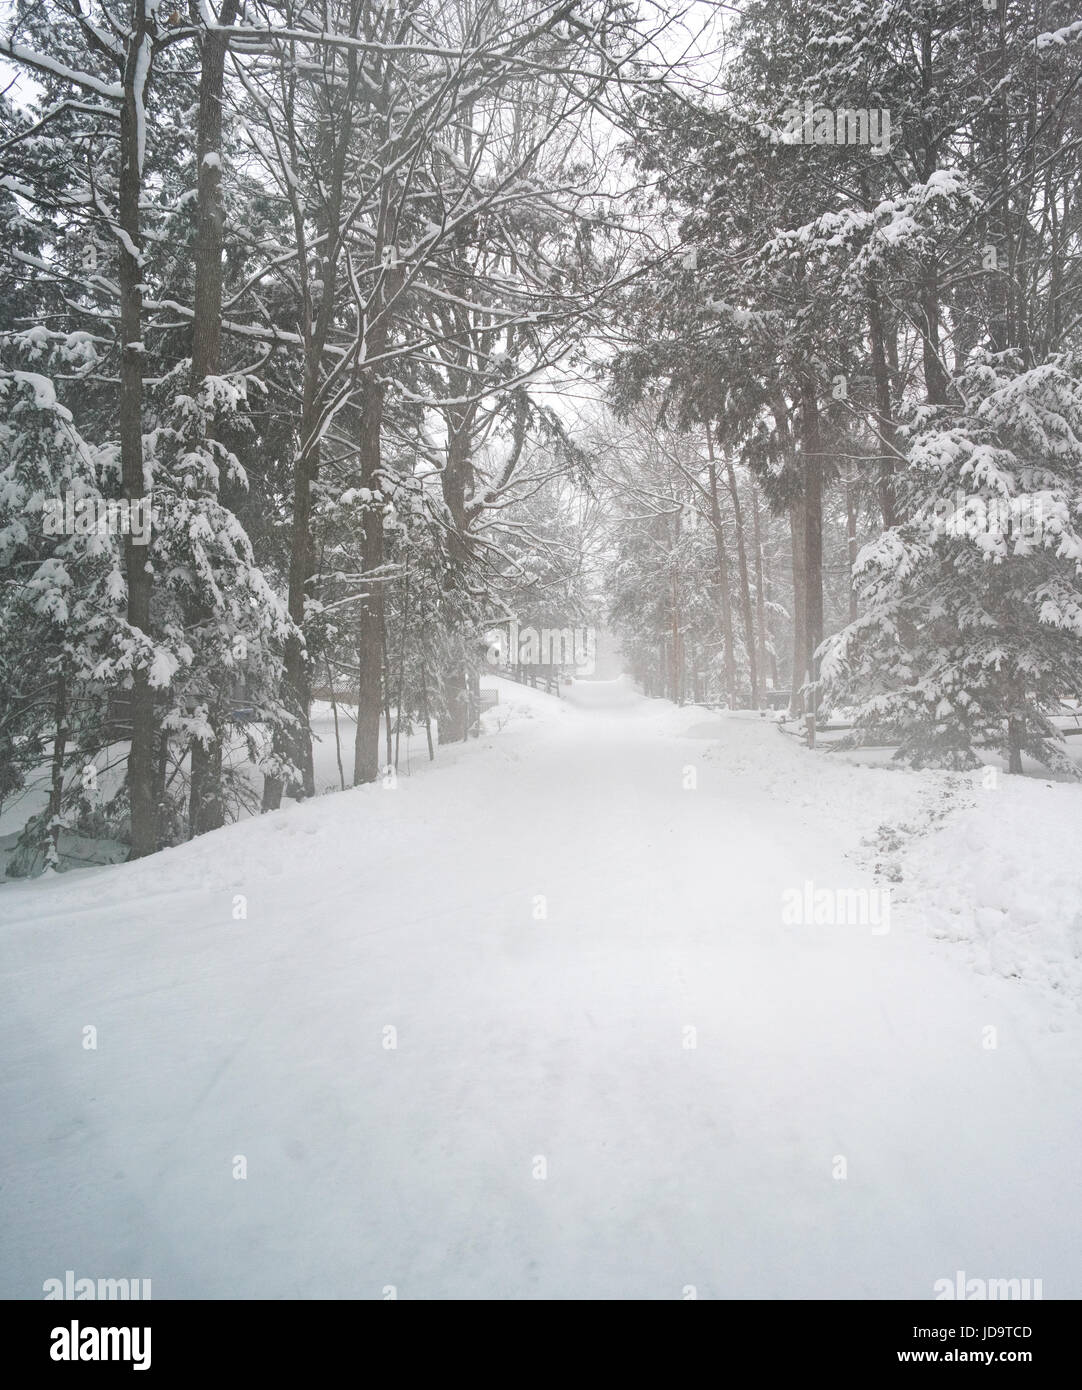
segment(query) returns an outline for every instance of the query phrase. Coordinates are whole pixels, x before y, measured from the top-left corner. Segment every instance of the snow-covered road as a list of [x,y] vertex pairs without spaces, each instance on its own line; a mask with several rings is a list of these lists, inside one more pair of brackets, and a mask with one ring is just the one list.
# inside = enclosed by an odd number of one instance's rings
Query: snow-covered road
[[939,1278],[1041,1278],[1045,1298],[1082,1295],[1082,1165],[1078,1141],[1081,1035],[1075,1009],[1049,1014],[1045,995],[1021,981],[975,973],[964,952],[920,929],[899,877],[889,932],[875,925],[796,925],[782,920],[786,890],[878,888],[895,860],[891,827],[962,810],[971,782],[853,767],[791,746],[764,720],[724,718],[643,700],[622,683],[578,683],[564,702],[501,684],[500,717],[512,704],[520,717],[399,784],[327,797],[231,828],[145,862],[2,888],[2,1296],[37,1298],[49,1277],[151,1277],[154,1297],[559,1297],[930,1297]]

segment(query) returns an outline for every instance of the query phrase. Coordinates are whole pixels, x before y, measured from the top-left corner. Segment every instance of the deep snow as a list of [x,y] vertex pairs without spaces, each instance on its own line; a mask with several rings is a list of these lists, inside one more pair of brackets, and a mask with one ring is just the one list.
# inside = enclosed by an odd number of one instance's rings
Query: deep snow
[[[141,862],[2,886],[3,1230],[0,1295],[38,1299],[49,1277],[151,1277],[154,1297],[557,1297],[930,1297],[939,1278],[1041,1278],[1045,1298],[1082,1296],[1082,1163],[1079,1156],[1080,946],[1082,792],[1077,787],[865,768],[796,747],[768,722],[643,701],[624,682],[578,682],[564,702],[499,681],[501,705],[484,716],[491,733],[384,787],[316,798]],[[892,886],[891,928],[784,924],[781,895],[810,881],[826,889]]]

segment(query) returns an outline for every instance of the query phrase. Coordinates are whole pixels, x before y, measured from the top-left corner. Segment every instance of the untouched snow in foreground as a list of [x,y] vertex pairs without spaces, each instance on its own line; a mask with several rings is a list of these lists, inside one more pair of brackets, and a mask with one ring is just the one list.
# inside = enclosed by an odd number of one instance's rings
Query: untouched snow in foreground
[[[860,768],[794,747],[767,722],[644,701],[622,683],[578,683],[562,702],[505,684],[487,723],[512,721],[397,784],[318,798],[141,862],[2,887],[3,1229],[0,1295],[38,1299],[49,1277],[151,1277],[156,1297],[442,1297],[726,1297],[931,1297],[938,1278],[1041,1278],[1045,1298],[1082,1297],[1082,1169],[1079,1128],[1082,792],[1061,786]],[[891,928],[785,924],[781,894],[810,882],[818,889],[892,888]]]

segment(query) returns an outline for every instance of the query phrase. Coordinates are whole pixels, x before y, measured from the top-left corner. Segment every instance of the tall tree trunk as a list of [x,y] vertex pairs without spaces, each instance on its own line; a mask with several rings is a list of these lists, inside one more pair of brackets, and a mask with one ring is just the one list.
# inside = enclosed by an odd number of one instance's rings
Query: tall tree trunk
[[848,565],[849,569],[848,600],[849,623],[855,622],[858,614],[856,586],[854,580],[854,570],[858,551],[857,536],[857,513],[855,489],[855,482],[850,468],[845,477],[846,526]]
[[940,313],[938,271],[934,251],[926,256],[921,276],[920,291],[920,316],[922,343],[923,370],[927,400],[931,405],[946,405],[948,401],[949,379],[940,354]]
[[[311,694],[311,664],[318,656],[305,640],[307,600],[316,596],[315,552],[312,533],[312,492],[319,475],[325,406],[323,359],[339,301],[337,290],[342,273],[342,216],[347,163],[352,141],[355,110],[359,110],[360,61],[355,50],[349,49],[344,57],[345,78],[334,88],[339,97],[334,119],[323,122],[326,187],[319,225],[324,238],[320,250],[321,269],[317,277],[312,268],[308,209],[294,195],[291,205],[301,297],[301,321],[304,361],[298,446],[294,460],[291,541],[288,586],[288,612],[296,631],[287,638],[283,661],[285,690],[298,724],[279,741],[280,751],[287,752],[301,779],[299,795],[314,796],[314,768],[310,720]],[[264,787],[263,810],[279,806],[284,789],[279,777],[267,777]],[[361,9],[354,4],[350,10],[349,34],[360,38]],[[285,139],[296,141],[296,128],[286,130]],[[323,287],[317,293],[313,280],[320,278]]]
[[[375,781],[379,773],[379,735],[382,701],[384,583],[380,574],[384,561],[384,537],[382,509],[374,504],[365,507],[361,548],[365,595],[359,602],[357,631],[358,679],[358,702],[354,757],[354,786]],[[361,445],[361,469],[363,486],[378,494],[381,486],[380,470],[382,457],[381,442],[384,395],[383,387],[372,374],[366,383]]]
[[[803,711],[804,703],[801,688],[806,676],[807,626],[807,594],[805,477],[799,476],[790,497],[789,514],[791,545],[792,599],[792,652],[789,714],[794,717]],[[785,472],[791,479],[799,470],[799,461],[796,456],[791,408],[781,391],[772,396],[771,407]]]
[[[937,252],[934,246],[923,254],[918,288],[923,370],[927,400],[932,405],[945,405],[948,400],[949,380],[940,355],[940,311],[939,266]],[[933,58],[934,53],[932,19],[930,10],[922,21],[920,30],[921,132],[921,174],[924,182],[930,180],[938,165],[938,148],[937,125],[941,118],[934,90],[936,82]]]
[[[469,726],[475,738],[479,738],[481,734],[481,723],[480,719],[481,709],[480,673],[476,666],[471,666],[467,673],[467,689]],[[559,683],[558,668],[552,667],[552,678],[556,683],[554,693],[559,697]]]
[[866,287],[871,363],[875,389],[877,428],[885,456],[879,462],[877,492],[884,529],[889,529],[896,524],[896,516],[893,477],[898,450],[893,408],[890,371],[887,352],[883,312],[878,283],[874,277],[869,277]]
[[[438,719],[438,741],[441,745],[462,742],[467,738],[468,708],[468,681],[466,665],[456,661],[444,672]],[[532,668],[526,672],[526,682],[532,687],[536,687],[536,673]]]
[[410,581],[409,558],[407,553],[402,600],[402,625],[399,654],[397,684],[394,753],[394,766],[397,771],[399,763],[399,750],[402,725],[405,679],[406,652],[410,613]]
[[[312,594],[314,550],[311,529],[311,493],[318,476],[319,460],[319,440],[314,434],[320,353],[314,353],[306,362],[303,390],[300,433],[302,442],[294,458],[290,556],[288,584],[288,612],[294,629],[287,638],[283,656],[283,676],[290,712],[298,722],[280,741],[280,751],[287,754],[301,778],[300,786],[291,790],[306,796],[314,795],[314,769],[310,727],[311,685],[307,652],[304,638],[306,601]],[[264,787],[263,810],[278,809],[285,788],[283,781],[277,777],[267,777]]]
[[[379,732],[383,688],[385,578],[382,573],[386,555],[382,506],[370,505],[365,508],[361,549],[365,591],[359,605],[357,644],[359,674],[353,784],[359,785],[375,781],[379,772]],[[377,279],[366,310],[365,356],[377,360],[385,353],[392,337],[388,314],[405,276],[398,263],[384,264],[384,249],[396,247],[396,224],[391,181],[385,177],[381,185],[376,241],[374,250]],[[369,371],[364,386],[360,449],[361,483],[377,498],[382,499],[384,488],[382,473],[382,434],[386,390],[374,371]],[[391,115],[384,92],[382,113],[385,133],[389,140]]]
[[391,671],[387,640],[386,619],[386,598],[381,606],[381,641],[385,743],[385,770],[390,772],[393,767],[391,697]]
[[678,704],[684,704],[683,671],[683,647],[681,629],[681,617],[678,578],[674,566],[670,571],[670,681],[671,699]]
[[67,683],[65,671],[62,665],[57,671],[54,707],[54,731],[50,789],[46,829],[49,843],[46,852],[46,864],[54,868],[59,866],[60,820],[63,802],[63,774],[68,732],[67,703]]
[[1007,684],[1008,699],[1007,724],[1008,746],[1008,773],[1021,775],[1023,771],[1022,755],[1026,729],[1025,688],[1024,678],[1016,674],[1011,677]]
[[[443,494],[451,522],[448,543],[450,562],[447,584],[448,590],[457,590],[464,582],[469,561],[468,522],[466,501],[473,409],[449,414],[448,429],[447,462],[441,479]],[[465,662],[456,660],[444,674],[438,725],[438,737],[441,744],[465,741],[468,733],[468,674]]]
[[421,686],[422,716],[426,733],[427,748],[430,762],[435,760],[435,755],[431,725],[431,719],[428,694],[428,685],[427,662],[421,669]]
[[767,667],[767,633],[763,553],[761,532],[760,509],[760,498],[758,486],[753,481],[752,490],[752,506],[756,596],[756,625],[758,644],[758,668],[761,678],[765,684]]
[[737,702],[734,637],[728,565],[720,507],[716,463],[712,431],[708,424],[706,432],[708,451],[708,473],[711,523],[714,540],[723,636],[723,657],[725,686],[729,707],[734,708]]
[[[814,381],[806,376],[801,382],[801,405],[802,445],[804,470],[805,665],[809,678],[813,683],[818,679],[818,663],[816,652],[823,638],[822,517],[822,448],[819,424],[819,410]],[[815,735],[816,699],[813,692],[805,707],[809,744],[814,745]]]
[[806,677],[807,622],[806,617],[806,537],[804,500],[802,496],[791,501],[789,511],[791,542],[793,602],[792,623],[792,670],[789,712],[795,716],[803,711],[804,702],[801,689]]
[[[118,223],[123,234],[118,249],[119,323],[121,347],[119,421],[123,494],[133,502],[146,496],[142,433],[143,381],[141,231],[140,209],[145,85],[149,80],[149,64],[144,49],[150,46],[145,6],[132,4],[132,31],[125,59],[120,124],[120,163],[118,197]],[[150,684],[148,663],[140,661],[133,673],[131,697],[132,737],[126,770],[131,818],[131,860],[153,853],[158,847],[158,811],[154,788],[154,760],[157,728],[154,691]],[[136,632],[151,639],[152,574],[147,547],[136,545],[130,533],[124,542],[127,589],[127,621]]]
[[766,615],[773,600],[773,575],[766,558],[766,554],[758,528],[759,518],[758,488],[755,497],[755,522],[757,526],[755,537],[758,553],[759,604],[763,613],[759,621],[759,636],[762,642],[762,670],[770,669],[770,684],[777,689],[777,647],[770,631],[770,621]]
[[[190,391],[197,398],[207,377],[218,374],[220,363],[221,319],[223,277],[224,211],[221,189],[222,99],[228,35],[210,30],[201,36],[201,64],[196,146],[198,193],[193,311],[193,332]],[[194,836],[223,826],[225,817],[221,778],[224,723],[216,700],[208,700],[208,719],[215,736],[209,748],[196,738],[190,747],[189,835]],[[231,26],[238,14],[238,0],[224,0],[219,18],[221,26]],[[210,610],[201,605],[188,612],[188,625],[200,625],[213,620]],[[214,439],[213,423],[207,426],[205,443]]]
[[752,607],[742,511],[733,463],[727,459],[726,463],[728,484],[733,503],[737,542],[742,614],[746,649],[749,665],[751,708],[756,709],[759,705],[759,688],[755,630],[752,618]]

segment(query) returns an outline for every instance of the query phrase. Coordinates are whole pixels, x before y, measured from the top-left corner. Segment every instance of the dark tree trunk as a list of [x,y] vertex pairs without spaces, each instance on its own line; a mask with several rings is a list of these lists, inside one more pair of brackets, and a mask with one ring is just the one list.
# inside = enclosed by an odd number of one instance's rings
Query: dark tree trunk
[[57,672],[54,708],[54,734],[50,789],[47,820],[47,834],[51,844],[51,856],[54,866],[59,864],[60,817],[63,803],[63,775],[68,731],[67,708],[67,682],[65,672],[62,666]]
[[1022,756],[1026,730],[1025,689],[1024,680],[1016,676],[1011,679],[1008,685],[1009,704],[1007,723],[1008,745],[1008,773],[1021,775],[1023,771]]
[[927,400],[931,405],[946,405],[948,401],[949,379],[940,354],[940,316],[938,268],[933,253],[926,258],[922,274],[920,289],[920,304],[923,369]]
[[684,704],[683,671],[684,664],[680,604],[677,576],[674,568],[670,575],[670,687],[672,700],[678,704]]
[[728,459],[726,464],[729,489],[732,497],[737,540],[742,615],[746,650],[749,664],[751,708],[759,708],[759,686],[755,631],[752,616],[752,606],[742,512],[734,467]]
[[729,707],[734,708],[737,702],[734,639],[728,565],[720,507],[716,463],[712,433],[708,425],[707,430],[709,491],[710,495],[710,516],[715,548],[723,639],[724,680]]
[[[822,449],[819,425],[818,402],[813,381],[806,377],[801,384],[802,446],[804,469],[805,668],[812,683],[818,679],[818,664],[816,651],[823,639],[822,518]],[[815,734],[816,700],[813,692],[805,707],[809,744],[814,744]]]
[[792,665],[790,683],[789,714],[794,717],[803,711],[804,701],[801,688],[806,678],[807,620],[807,594],[805,477],[797,477],[798,465],[790,405],[779,391],[770,403],[786,475],[797,483],[790,493],[789,512],[791,547],[792,597]]
[[[464,584],[469,560],[469,524],[466,502],[473,409],[449,415],[447,461],[442,477],[442,487],[451,525],[448,542],[450,563],[447,585],[449,591],[457,590]],[[468,672],[464,662],[456,662],[444,674],[438,725],[439,744],[446,744],[464,741],[468,733]]]
[[[228,35],[210,31],[201,37],[202,53],[196,147],[198,188],[198,206],[195,252],[194,316],[190,387],[193,398],[199,394],[206,377],[217,374],[220,366],[221,316],[223,278],[224,212],[221,190],[222,98]],[[194,836],[223,826],[225,817],[221,778],[224,723],[214,692],[207,691],[208,718],[215,735],[210,748],[197,739],[190,746],[189,835]],[[224,0],[218,22],[230,26],[238,14],[237,0]],[[208,622],[213,615],[203,606],[188,612],[190,626]],[[208,426],[206,441],[213,439],[213,425]]]
[[[456,664],[444,673],[444,681],[439,712],[437,736],[440,745],[465,741],[467,734],[467,672],[464,664]],[[527,673],[527,683],[532,686],[536,685],[536,675],[531,671]]]
[[896,523],[893,477],[898,450],[893,411],[890,370],[888,361],[883,313],[877,281],[869,279],[867,286],[867,303],[872,372],[875,386],[877,429],[885,454],[879,465],[877,491],[884,529],[892,528]]
[[[311,493],[319,475],[324,412],[328,405],[322,361],[338,303],[338,287],[342,272],[342,216],[347,160],[353,136],[353,117],[358,104],[359,60],[351,49],[345,57],[346,71],[334,120],[324,122],[326,189],[320,224],[325,239],[320,249],[322,290],[315,294],[305,209],[294,199],[292,213],[301,286],[304,365],[298,449],[294,460],[291,544],[288,585],[288,611],[297,633],[286,640],[283,664],[287,700],[298,723],[279,743],[279,751],[288,753],[302,780],[295,793],[314,796],[314,770],[310,722],[311,692],[311,664],[319,655],[306,639],[305,611],[307,599],[316,597],[315,550],[312,533]],[[268,777],[264,785],[263,810],[276,809],[285,790],[280,779]],[[350,33],[356,33],[360,15],[356,9],[351,11]]]
[[792,716],[802,712],[804,703],[801,688],[807,676],[806,667],[806,567],[805,560],[806,540],[804,499],[800,496],[792,501],[789,509],[791,538],[793,601],[792,623],[793,628],[791,693],[789,709]]
[[[931,405],[945,405],[948,400],[949,380],[940,355],[940,310],[939,265],[936,249],[932,247],[923,256],[919,287],[919,300],[923,371],[927,400]],[[937,122],[941,119],[934,94],[936,78],[933,60],[933,31],[930,13],[920,29],[921,63],[921,117],[920,121],[922,152],[921,171],[923,181],[927,182],[936,170],[938,162]]]
[[847,549],[849,572],[848,597],[849,623],[854,622],[858,615],[857,594],[853,575],[858,551],[857,534],[857,511],[854,481],[851,472],[847,470],[845,483]]
[[756,623],[758,643],[758,667],[761,678],[765,684],[767,665],[767,632],[764,563],[761,532],[760,509],[760,500],[758,487],[753,484],[752,495],[753,533],[755,568],[756,598]]
[[421,670],[421,687],[422,717],[425,725],[427,748],[430,761],[434,761],[435,755],[431,725],[431,719],[428,694],[428,681],[427,664]]
[[1024,719],[1013,717],[1008,720],[1008,738],[1009,750],[1008,773],[1021,775],[1023,771],[1022,753],[1025,724]]
[[[384,587],[380,574],[384,561],[384,539],[382,509],[377,506],[367,506],[364,515],[362,542],[362,564],[364,576],[376,576],[364,579],[365,595],[359,602],[357,634],[358,678],[358,702],[354,757],[354,786],[374,782],[379,774],[379,735],[382,706],[383,668]],[[384,392],[373,375],[366,384],[362,426],[361,467],[363,485],[376,493],[380,488],[381,444]]]
[[[311,703],[311,686],[307,652],[304,640],[306,598],[310,597],[313,575],[313,550],[311,530],[311,492],[318,475],[319,443],[311,434],[319,357],[306,364],[302,407],[301,436],[306,442],[298,450],[293,469],[294,498],[291,521],[291,542],[288,587],[288,612],[295,629],[286,640],[283,658],[283,674],[289,710],[299,723],[279,741],[279,751],[286,753],[301,776],[301,785],[291,789],[304,795],[314,795],[314,773],[309,715]],[[282,779],[268,776],[264,785],[263,810],[278,809],[285,788]]]
[[[124,235],[118,249],[119,322],[121,350],[119,406],[119,428],[123,493],[131,502],[146,496],[142,435],[143,364],[142,345],[142,272],[138,257],[141,250],[140,196],[142,185],[139,144],[141,117],[135,90],[141,78],[139,59],[146,36],[146,15],[143,5],[132,5],[132,31],[125,60],[120,125],[120,164],[118,198],[118,222]],[[133,674],[131,697],[132,737],[127,767],[127,781],[131,816],[130,857],[136,860],[158,849],[157,806],[154,788],[154,759],[157,731],[154,690],[150,687],[148,666],[140,661]],[[151,638],[151,603],[153,582],[148,547],[135,545],[131,534],[124,541],[127,588],[127,621],[136,632]]]

